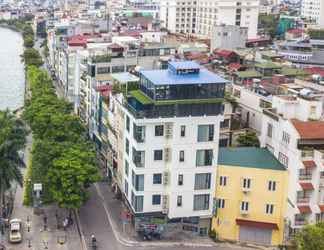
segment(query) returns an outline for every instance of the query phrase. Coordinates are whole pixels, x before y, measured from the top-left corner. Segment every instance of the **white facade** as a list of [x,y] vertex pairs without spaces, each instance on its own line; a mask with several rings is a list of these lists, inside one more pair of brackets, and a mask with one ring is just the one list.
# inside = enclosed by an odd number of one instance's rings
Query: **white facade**
[[162,21],[162,26],[174,33],[195,34],[205,37],[210,37],[212,32],[212,27],[218,25],[235,25],[248,28],[248,38],[255,38],[257,35],[257,28],[259,9],[259,0],[243,0],[239,2],[235,1],[223,0],[214,1],[210,0],[161,0],[160,17]]
[[[195,216],[206,218],[212,217],[213,201],[213,197],[215,189],[216,169],[218,154],[219,126],[224,116],[184,117],[149,119],[137,119],[123,107],[119,106],[123,111],[125,115],[124,119],[123,146],[123,166],[118,166],[123,168],[123,180],[122,189],[128,201],[133,207],[133,211],[140,213],[148,213],[157,212],[165,214],[170,218],[190,217]],[[197,150],[212,150],[213,154],[213,159],[210,166],[196,166]],[[213,140],[204,142],[198,142],[198,125],[213,125]],[[200,194],[209,195],[207,209],[199,210],[194,210],[194,196]],[[209,183],[206,189],[195,190],[195,174],[209,174]],[[140,167],[135,165],[133,159],[134,150],[145,152],[142,162],[144,166]],[[137,141],[134,137],[134,125],[145,127],[143,132],[144,138],[142,142]],[[140,184],[139,192],[136,189],[136,175],[143,175],[144,182]],[[143,198],[143,204],[138,207],[134,206],[134,196]],[[162,150],[162,160],[154,160],[155,150]],[[158,136],[155,135],[156,126],[163,126],[163,136]],[[160,203],[153,206],[153,195],[160,195]],[[154,184],[154,174],[161,174],[161,180]],[[116,97],[111,105],[120,105]],[[184,151],[184,159],[180,161],[180,151]],[[183,137],[181,133],[181,126],[185,126],[185,131]],[[180,198],[182,204],[178,204]],[[129,124],[127,121],[129,116]],[[128,153],[126,147],[129,148]]]
[[[321,169],[323,162],[323,154],[321,151],[312,149],[312,143],[307,150],[299,148],[299,141],[304,136],[299,133],[291,119],[298,119],[299,122],[308,122],[309,120],[320,119],[322,112],[322,100],[308,100],[296,97],[281,96],[273,97],[273,106],[277,111],[270,111],[263,115],[261,136],[260,137],[261,147],[267,147],[280,162],[287,167],[289,172],[287,212],[285,216],[287,223],[293,231],[297,230],[302,226],[308,223],[315,223],[324,218],[318,206],[324,204],[323,175]],[[317,166],[307,170],[306,162],[314,162]],[[310,190],[304,190],[303,185],[311,186]],[[301,212],[309,208],[311,212]]]
[[324,1],[320,0],[303,0],[302,3],[301,13],[304,18],[306,18],[311,21],[314,21],[318,27],[319,28],[324,28]]
[[271,107],[271,97],[266,97],[259,94],[243,86],[232,84],[232,95],[236,100],[241,110],[241,118],[243,122],[245,122],[248,127],[253,128],[256,132],[261,133],[263,114],[263,109],[267,107]]

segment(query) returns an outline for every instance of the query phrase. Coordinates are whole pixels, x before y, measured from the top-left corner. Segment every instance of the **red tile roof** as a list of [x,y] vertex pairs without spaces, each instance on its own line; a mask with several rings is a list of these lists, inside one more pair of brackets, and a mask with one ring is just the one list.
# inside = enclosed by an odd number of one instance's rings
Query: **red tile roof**
[[219,50],[214,53],[220,57],[224,57],[227,58],[231,56],[237,54],[233,51],[227,50]]
[[316,168],[314,167],[316,167],[316,163],[314,161],[310,160],[306,161],[303,161],[303,164],[306,169]]
[[259,228],[266,229],[273,229],[278,230],[278,225],[274,223],[264,222],[253,221],[249,220],[241,219],[236,219],[236,224],[242,226],[246,226]]
[[238,70],[242,67],[243,67],[241,64],[237,63],[230,63],[228,66],[229,69],[232,70]]
[[292,119],[291,121],[293,125],[299,134],[302,140],[303,139],[324,139],[324,121],[301,121],[296,119]]
[[321,212],[324,212],[324,205],[318,205],[319,208]]
[[322,76],[323,78],[324,76],[324,68],[318,67],[311,67],[303,69],[308,73],[311,74],[317,74]]
[[303,205],[305,206],[298,206],[298,208],[300,212],[300,213],[304,214],[307,213],[312,213],[312,212],[311,208],[307,205]]
[[290,33],[295,34],[301,34],[305,32],[303,31],[305,30],[301,29],[295,28],[297,29],[290,29],[286,32]]
[[68,41],[68,45],[74,47],[72,46],[83,47],[85,48],[87,45],[87,38],[85,36],[81,35],[75,35],[77,36],[72,36]]
[[303,190],[314,190],[314,188],[312,184],[313,183],[308,183],[302,182],[304,183],[299,183]]

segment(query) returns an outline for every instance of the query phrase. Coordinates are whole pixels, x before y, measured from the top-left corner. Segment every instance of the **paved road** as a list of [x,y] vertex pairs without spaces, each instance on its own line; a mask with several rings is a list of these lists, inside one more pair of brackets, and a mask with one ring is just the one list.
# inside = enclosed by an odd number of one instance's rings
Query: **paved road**
[[[93,186],[90,191],[92,195],[85,205],[81,208],[80,213],[80,218],[81,226],[86,242],[88,250],[91,250],[90,241],[91,234],[94,234],[96,236],[98,243],[98,250],[104,249],[105,250],[133,250],[154,249],[177,250],[187,250],[192,248],[188,247],[179,247],[181,246],[173,247],[131,247],[123,245],[117,241],[114,235],[103,206],[102,201],[98,195],[96,190]],[[237,246],[230,246],[212,247],[193,247],[192,249],[209,250],[225,250],[244,249]]]

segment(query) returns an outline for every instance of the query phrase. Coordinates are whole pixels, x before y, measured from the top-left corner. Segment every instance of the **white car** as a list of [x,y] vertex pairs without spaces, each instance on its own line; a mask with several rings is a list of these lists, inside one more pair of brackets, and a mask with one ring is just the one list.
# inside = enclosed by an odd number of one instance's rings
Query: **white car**
[[18,243],[22,241],[22,221],[19,219],[11,219],[9,223],[9,242],[14,243]]

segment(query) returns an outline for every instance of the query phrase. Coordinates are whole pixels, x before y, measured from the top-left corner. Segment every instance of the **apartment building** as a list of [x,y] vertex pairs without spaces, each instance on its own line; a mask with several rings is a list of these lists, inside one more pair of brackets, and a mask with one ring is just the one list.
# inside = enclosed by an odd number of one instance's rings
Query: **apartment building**
[[162,22],[162,26],[166,28],[173,33],[194,34],[200,36],[210,38],[214,26],[224,25],[234,25],[248,28],[248,38],[257,38],[257,28],[259,9],[259,0],[248,0],[236,1],[220,0],[216,1],[206,0],[162,0],[160,10],[160,18]]
[[287,201],[288,171],[266,148],[242,147],[237,148],[220,148],[218,159],[216,190],[215,196],[217,200],[217,211],[212,221],[212,228],[217,232],[220,239],[268,245],[278,245],[283,244],[285,227],[284,218],[286,213]]
[[96,108],[97,102],[95,89],[99,86],[104,85],[113,80],[111,74],[131,71],[138,67],[145,69],[160,69],[163,65],[159,62],[160,57],[170,57],[175,54],[175,46],[164,44],[147,44],[141,47],[132,43],[127,43],[120,42],[119,44],[115,43],[89,43],[86,50],[78,50],[78,58],[83,58],[83,60],[78,60],[79,66],[77,68],[79,72],[78,82],[80,102],[77,105],[78,113],[83,121],[89,126],[89,133],[91,138],[94,130],[93,122],[92,121],[96,113]]
[[323,99],[321,95],[311,94],[312,95],[284,96],[274,96],[272,102],[272,109],[264,110],[264,116],[260,138],[261,146],[265,147],[289,170],[288,203],[287,212],[285,218],[290,236],[303,226],[309,223],[312,224],[323,220],[323,182],[324,174],[321,168],[323,164],[323,154],[322,154],[324,134],[323,135],[324,122],[321,120],[323,111]]
[[111,149],[112,161],[109,167],[115,176],[118,187],[135,218],[135,226],[150,218],[163,218],[181,224],[183,229],[202,235],[207,234],[213,210],[213,197],[215,189],[216,168],[218,151],[220,124],[223,119],[223,108],[222,99],[224,95],[226,80],[210,72],[194,62],[184,61],[186,62],[169,62],[167,70],[146,70],[140,71],[140,81],[137,87],[127,87],[127,94],[110,94],[108,118],[112,132],[108,129],[108,136],[111,135]]
[[318,28],[324,28],[324,2],[321,0],[302,0],[301,11],[301,15],[309,21],[315,23]]

